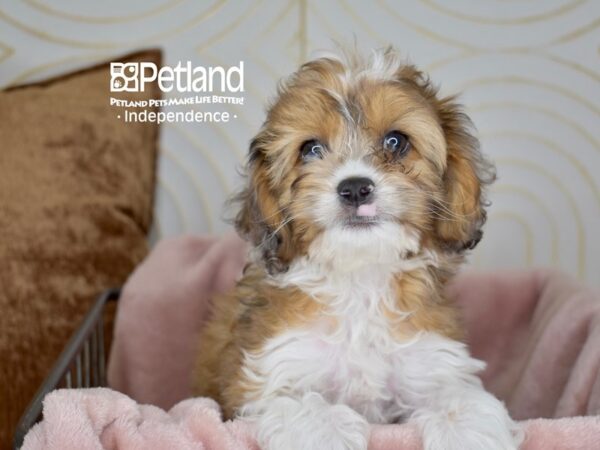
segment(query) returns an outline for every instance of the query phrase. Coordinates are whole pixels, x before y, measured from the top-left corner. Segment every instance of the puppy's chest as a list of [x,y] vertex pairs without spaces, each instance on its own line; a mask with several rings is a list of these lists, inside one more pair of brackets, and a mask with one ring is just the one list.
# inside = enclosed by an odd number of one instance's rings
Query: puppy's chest
[[[385,423],[397,420],[404,413],[399,409],[393,376],[400,364],[402,345],[390,315],[384,306],[393,303],[394,291],[380,286],[366,292],[360,289],[340,289],[339,295],[328,298],[324,313],[307,325],[288,330],[266,343],[259,365],[269,374],[264,381],[268,384],[286,384],[285,389],[300,392],[317,391],[332,403],[343,403],[358,411],[373,423]],[[270,386],[277,390],[283,386]]]

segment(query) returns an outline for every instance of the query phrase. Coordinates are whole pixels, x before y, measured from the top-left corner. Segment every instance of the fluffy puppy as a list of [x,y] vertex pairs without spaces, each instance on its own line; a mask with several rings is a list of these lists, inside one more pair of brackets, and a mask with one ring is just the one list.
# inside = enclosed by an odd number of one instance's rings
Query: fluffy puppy
[[462,330],[455,309],[444,296],[444,287],[464,258],[465,252],[478,243],[485,218],[483,189],[494,178],[492,168],[482,157],[470,121],[453,98],[440,98],[426,76],[389,49],[375,52],[368,59],[325,57],[308,62],[281,85],[264,124],[249,148],[247,188],[237,197],[241,207],[235,221],[238,231],[252,243],[251,261],[233,293],[216,301],[214,315],[203,332],[196,376],[196,394],[216,398],[227,418],[240,417],[256,422],[259,444],[266,449],[367,449],[369,423],[415,422],[421,429],[426,450],[504,450],[517,448],[521,437],[502,403],[484,390],[477,375],[485,364],[471,357],[462,339]]

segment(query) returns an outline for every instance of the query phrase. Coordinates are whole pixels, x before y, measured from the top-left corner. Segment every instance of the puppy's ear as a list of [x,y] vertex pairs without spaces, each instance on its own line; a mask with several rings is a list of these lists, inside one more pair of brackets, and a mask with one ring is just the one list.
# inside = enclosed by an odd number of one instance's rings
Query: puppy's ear
[[279,197],[269,182],[266,156],[263,148],[267,144],[264,132],[260,132],[251,142],[246,168],[247,180],[247,186],[232,199],[234,203],[238,203],[240,208],[234,220],[235,227],[240,235],[251,242],[269,273],[273,274],[285,271],[292,257],[290,224],[286,224],[285,211],[278,202]]
[[443,178],[444,195],[437,207],[437,214],[440,218],[436,224],[437,235],[441,245],[449,250],[460,251],[474,248],[482,237],[482,227],[486,220],[486,211],[483,207],[487,206],[483,193],[486,185],[494,181],[495,177],[494,167],[484,159],[479,147],[479,143],[473,132],[472,122],[452,97],[443,99],[437,102],[437,108],[447,146],[447,165]]

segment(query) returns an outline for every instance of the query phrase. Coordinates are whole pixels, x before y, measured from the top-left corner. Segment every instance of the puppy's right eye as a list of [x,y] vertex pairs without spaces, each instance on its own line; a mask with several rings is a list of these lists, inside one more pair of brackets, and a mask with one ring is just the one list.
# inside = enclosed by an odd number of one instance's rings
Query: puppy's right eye
[[398,131],[392,131],[384,137],[383,144],[384,149],[393,153],[399,156],[403,156],[407,153],[410,148],[410,141],[408,137],[404,134]]
[[302,160],[305,162],[311,161],[317,159],[322,159],[325,149],[323,144],[317,140],[310,140],[303,143],[300,150]]

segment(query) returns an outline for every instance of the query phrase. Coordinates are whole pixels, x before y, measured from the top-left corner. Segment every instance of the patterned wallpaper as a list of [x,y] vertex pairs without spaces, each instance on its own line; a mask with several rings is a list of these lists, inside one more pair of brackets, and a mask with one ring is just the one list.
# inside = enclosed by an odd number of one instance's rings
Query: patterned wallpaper
[[168,124],[162,130],[155,227],[152,239],[184,232],[221,232],[226,228],[221,219],[223,201],[240,182],[236,170],[245,153],[247,143],[262,121],[265,101],[272,95],[277,80],[292,70],[315,50],[333,47],[333,42],[357,42],[362,50],[394,43],[411,60],[429,71],[444,93],[464,92],[462,98],[479,131],[485,152],[496,161],[499,178],[490,195],[493,202],[484,240],[470,260],[477,267],[557,266],[600,286],[600,2],[596,0],[429,0],[398,1],[320,0],[259,1],[189,0],[0,0],[0,85],[5,86],[35,80],[115,56],[139,47],[161,46],[165,49],[167,65],[191,59],[195,64],[229,66],[243,60],[246,68],[246,105],[226,107],[238,118],[227,124]]

